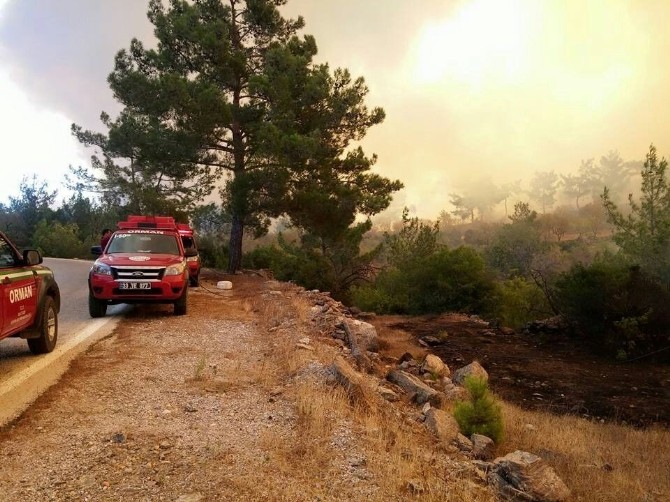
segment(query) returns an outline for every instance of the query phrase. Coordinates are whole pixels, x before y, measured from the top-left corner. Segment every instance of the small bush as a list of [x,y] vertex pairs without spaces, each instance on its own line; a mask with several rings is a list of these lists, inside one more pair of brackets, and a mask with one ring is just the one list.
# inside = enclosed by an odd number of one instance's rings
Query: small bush
[[[667,334],[670,327],[670,311],[667,307],[670,302],[670,291],[666,285],[662,284],[639,268],[609,257],[605,257],[589,266],[577,265],[560,276],[556,284],[557,297],[561,310],[566,317],[578,326],[580,334],[600,352],[604,347],[613,356],[621,359],[653,353],[667,347]],[[668,357],[665,352],[660,352],[657,357],[661,360]]]
[[44,256],[64,258],[86,257],[90,256],[87,246],[77,238],[78,228],[76,224],[63,224],[57,221],[50,224],[45,220],[41,220],[37,226],[33,238],[34,245],[39,249]]
[[202,261],[203,266],[218,269],[226,269],[228,266],[228,261],[229,255],[227,246],[222,240],[216,237],[206,235],[200,237],[198,241],[199,254]]
[[495,314],[499,317],[503,324],[515,328],[519,328],[533,320],[551,315],[551,309],[542,290],[534,283],[521,277],[515,277],[515,278],[500,282],[497,287],[498,301]]
[[466,377],[464,384],[465,388],[470,392],[470,400],[457,402],[454,409],[454,416],[463,434],[469,437],[475,433],[484,435],[492,439],[495,443],[499,443],[503,437],[503,425],[501,408],[495,401],[488,388],[488,383],[485,379],[478,377]]
[[373,287],[364,287],[351,294],[355,305],[366,310],[372,310],[379,313],[415,314],[440,313],[451,311],[461,311],[483,313],[490,313],[493,302],[495,289],[494,283],[487,271],[483,260],[473,248],[460,247],[452,250],[443,247],[426,257],[419,257],[413,261],[407,260],[402,267],[390,267],[378,276]]

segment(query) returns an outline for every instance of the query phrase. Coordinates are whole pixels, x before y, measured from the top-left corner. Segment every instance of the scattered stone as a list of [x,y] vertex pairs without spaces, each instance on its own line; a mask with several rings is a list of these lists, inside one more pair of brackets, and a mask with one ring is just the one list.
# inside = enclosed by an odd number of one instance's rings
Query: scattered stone
[[473,444],[472,441],[462,434],[458,433],[453,443],[458,447],[459,450],[466,452],[472,452],[473,448]]
[[197,408],[191,404],[187,404],[185,405],[184,406],[184,411],[191,413],[197,412]]
[[177,498],[176,502],[200,502],[203,500],[203,496],[199,493],[193,493],[191,494],[187,494],[181,495]]
[[488,374],[484,368],[476,361],[474,361],[466,366],[455,371],[452,376],[452,380],[457,384],[462,385],[466,377],[471,376],[479,377],[484,379],[484,380],[488,381]]
[[126,437],[123,433],[119,432],[118,433],[114,433],[111,438],[112,443],[121,444],[126,442]]
[[422,404],[428,402],[435,406],[439,406],[443,400],[442,394],[424,383],[415,376],[401,370],[391,370],[387,376],[387,380],[399,386],[406,392],[411,395],[414,401],[418,404]]
[[539,457],[534,454],[518,450],[495,460],[488,476],[488,483],[496,489],[501,497],[516,500],[522,500],[542,502],[559,502],[568,498],[571,492],[565,484],[556,474],[553,469],[549,466]]
[[437,438],[446,443],[449,443],[456,439],[459,433],[459,427],[454,417],[450,414],[442,410],[435,408],[431,408],[425,415],[425,423],[427,427]]
[[309,351],[315,351],[315,348],[309,345],[301,343],[297,343],[296,346],[298,348]]
[[428,354],[424,360],[421,367],[421,371],[429,373],[437,377],[448,377],[450,374],[450,370],[448,366],[437,356],[433,354]]
[[388,388],[383,386],[378,386],[377,390],[381,397],[387,401],[391,402],[395,402],[399,400],[399,398],[398,394],[391,389]]
[[486,436],[479,434],[472,434],[471,439],[473,446],[472,451],[473,455],[476,459],[483,460],[490,460],[494,458],[495,452],[495,446],[494,441],[490,438]]
[[363,351],[378,352],[379,350],[379,341],[376,329],[372,324],[363,321],[350,319],[344,319],[345,327],[345,332],[348,329],[352,336],[356,338],[358,345]]
[[441,345],[443,342],[443,340],[439,338],[434,336],[429,335],[420,338],[419,343],[423,342],[422,345],[430,347]]

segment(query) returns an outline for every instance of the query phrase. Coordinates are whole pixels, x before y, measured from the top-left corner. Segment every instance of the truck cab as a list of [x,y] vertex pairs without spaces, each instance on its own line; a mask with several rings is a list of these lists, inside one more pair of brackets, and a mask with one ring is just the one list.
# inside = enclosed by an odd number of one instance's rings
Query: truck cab
[[89,272],[89,313],[93,318],[105,316],[108,305],[123,303],[133,304],[142,303],[153,303],[174,304],[174,315],[185,315],[187,310],[187,294],[190,276],[188,261],[189,257],[197,256],[197,249],[185,249],[177,224],[173,217],[155,216],[129,216],[127,220],[117,224],[117,229],[112,235],[104,251],[98,246],[92,247],[92,253],[99,256]]
[[194,231],[188,224],[181,223],[177,223],[178,230],[185,250],[191,249],[196,251],[196,255],[187,257],[187,262],[189,270],[189,282],[191,286],[199,286],[199,276],[201,268],[201,263]]
[[4,233],[0,232],[0,339],[11,337],[20,337],[26,339],[30,350],[36,355],[53,351],[57,341],[58,327],[58,315],[60,308],[60,292],[52,271],[41,264],[43,259],[37,250],[26,250],[21,254]]

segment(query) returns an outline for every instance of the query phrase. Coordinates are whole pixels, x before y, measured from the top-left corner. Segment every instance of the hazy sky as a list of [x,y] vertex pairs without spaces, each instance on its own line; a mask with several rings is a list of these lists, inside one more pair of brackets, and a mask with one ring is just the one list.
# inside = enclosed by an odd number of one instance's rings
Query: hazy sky
[[[283,10],[286,16],[304,15],[307,33],[314,34],[319,48],[319,61],[350,69],[354,76],[364,76],[370,89],[368,104],[386,109],[387,121],[371,129],[364,143],[365,151],[379,154],[378,173],[402,180],[406,186],[395,204],[413,206],[420,216],[433,217],[448,206],[448,194],[489,176],[497,181],[528,180],[534,171],[575,172],[582,160],[618,150],[624,160],[642,159],[652,141],[662,156],[670,156],[670,74],[665,63],[670,52],[670,0],[420,0],[290,0]],[[17,192],[20,177],[34,172],[58,185],[69,164],[86,164],[91,153],[82,150],[68,132],[72,122],[100,130],[99,111],[118,111],[106,83],[116,50],[127,47],[133,36],[150,41],[151,27],[145,17],[145,0],[0,0],[0,201]]]

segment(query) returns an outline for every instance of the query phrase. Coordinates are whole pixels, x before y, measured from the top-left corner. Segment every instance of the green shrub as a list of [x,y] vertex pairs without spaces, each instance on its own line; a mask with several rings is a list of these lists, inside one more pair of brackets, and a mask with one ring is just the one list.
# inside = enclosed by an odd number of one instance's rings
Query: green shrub
[[544,294],[540,288],[534,283],[521,277],[515,277],[515,278],[500,282],[497,286],[497,305],[495,314],[499,317],[503,325],[518,328],[533,320],[551,315],[551,310]]
[[352,304],[364,311],[373,312],[384,314],[392,312],[392,300],[388,293],[371,285],[365,285],[361,286],[355,286],[351,289],[350,296]]
[[483,377],[466,377],[464,384],[470,395],[470,401],[457,401],[454,410],[454,416],[463,434],[469,437],[474,433],[485,435],[498,444],[502,439],[504,429],[501,408],[495,401],[488,388],[488,383]]
[[[600,351],[604,348],[620,359],[661,350],[667,346],[667,334],[670,329],[670,289],[637,267],[632,267],[618,259],[606,256],[589,266],[577,265],[559,277],[556,284],[556,296],[563,314],[577,326],[580,334]],[[659,358],[668,357],[665,352],[659,354]]]
[[473,248],[462,247],[452,250],[443,247],[428,256],[420,257],[412,261],[406,260],[402,267],[390,267],[378,276],[373,287],[365,287],[353,293],[354,305],[364,309],[371,309],[380,313],[417,314],[453,311],[463,311],[487,313],[491,310],[495,291],[494,283],[487,271],[483,260]]
[[242,264],[244,268],[257,270],[262,269],[274,269],[280,266],[286,257],[284,252],[273,245],[269,245],[265,246],[260,246],[243,255]]
[[78,239],[78,226],[75,224],[63,224],[56,221],[49,224],[46,220],[42,220],[37,224],[33,238],[33,243],[41,252],[44,256],[64,258],[86,258],[90,257],[90,252],[86,245]]
[[198,243],[198,247],[203,266],[218,269],[227,269],[229,255],[227,246],[221,239],[207,235],[199,236]]

